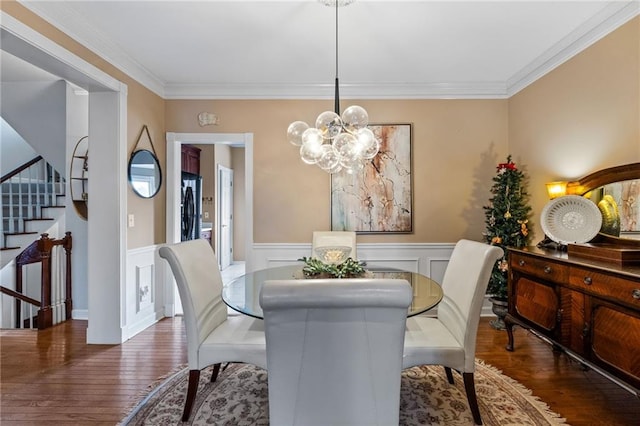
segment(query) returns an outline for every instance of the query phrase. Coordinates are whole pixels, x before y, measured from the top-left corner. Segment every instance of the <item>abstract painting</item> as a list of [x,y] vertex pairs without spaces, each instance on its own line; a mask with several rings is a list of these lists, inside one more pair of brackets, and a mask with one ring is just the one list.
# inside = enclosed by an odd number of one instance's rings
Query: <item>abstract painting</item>
[[614,183],[604,186],[604,195],[611,195],[616,205],[620,219],[620,233],[636,233],[640,231],[640,210],[639,206],[640,194],[640,181],[638,179]]
[[331,228],[335,231],[354,231],[360,233],[412,233],[412,157],[411,153],[412,139],[412,124],[381,124],[379,125],[369,125],[380,144],[379,153],[371,160],[367,162],[363,170],[356,174],[336,173],[331,175]]

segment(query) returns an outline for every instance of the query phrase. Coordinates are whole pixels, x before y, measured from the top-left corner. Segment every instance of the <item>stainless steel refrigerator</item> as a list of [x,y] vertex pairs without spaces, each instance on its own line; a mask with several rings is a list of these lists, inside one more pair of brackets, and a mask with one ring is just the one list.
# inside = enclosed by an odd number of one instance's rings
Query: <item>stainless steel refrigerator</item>
[[181,187],[182,196],[181,197],[181,241],[191,240],[200,238],[201,226],[201,213],[202,209],[201,204],[202,195],[201,191],[202,181],[202,177],[198,175],[186,172],[182,172]]

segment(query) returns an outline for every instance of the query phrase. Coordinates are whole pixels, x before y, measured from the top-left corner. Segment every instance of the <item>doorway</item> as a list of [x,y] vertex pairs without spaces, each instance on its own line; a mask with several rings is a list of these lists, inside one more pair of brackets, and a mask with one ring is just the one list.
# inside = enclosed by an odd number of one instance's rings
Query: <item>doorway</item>
[[218,180],[218,185],[216,205],[217,217],[217,225],[216,229],[218,252],[218,260],[220,265],[220,269],[223,270],[230,266],[233,261],[233,241],[234,231],[233,208],[233,170],[218,164]]
[[3,50],[37,67],[88,91],[89,95],[89,139],[92,143],[88,166],[93,178],[88,181],[88,209],[91,217],[87,223],[87,309],[86,314],[88,318],[87,343],[104,344],[118,344],[127,339],[122,323],[124,308],[123,286],[112,283],[126,283],[126,196],[127,192],[126,163],[127,86],[54,42],[44,37],[10,15],[0,11],[2,24],[0,30]]
[[[175,243],[180,241],[180,190],[181,158],[181,144],[197,145],[216,144],[224,144],[232,146],[244,146],[244,207],[243,211],[244,219],[243,228],[245,251],[245,263],[246,271],[252,271],[253,255],[253,133],[245,133],[228,134],[220,133],[176,133],[168,132],[166,136],[167,168],[166,223],[166,243]],[[175,284],[172,273],[168,269],[168,265],[164,265],[167,286],[165,312],[165,316],[174,316],[179,308],[179,302],[173,291]],[[215,239],[218,246],[218,234]]]

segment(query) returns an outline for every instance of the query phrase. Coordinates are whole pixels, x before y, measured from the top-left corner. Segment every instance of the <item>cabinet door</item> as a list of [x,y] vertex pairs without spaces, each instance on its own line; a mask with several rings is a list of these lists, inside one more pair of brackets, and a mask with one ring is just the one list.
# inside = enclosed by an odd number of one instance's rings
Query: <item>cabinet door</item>
[[200,149],[196,147],[188,145],[182,145],[181,152],[181,159],[182,171],[192,173],[198,175],[200,174]]
[[527,276],[518,274],[514,274],[512,294],[515,298],[513,305],[515,310],[516,316],[531,323],[546,334],[553,336],[555,333],[557,321],[557,315],[559,308],[559,298],[553,286],[537,281]]
[[593,297],[593,305],[591,327],[592,327],[591,342],[592,361],[615,374],[622,377],[636,387],[640,389],[640,313],[622,308],[601,301]]
[[572,290],[565,287],[560,287],[561,299],[561,308],[559,312],[560,328],[558,335],[558,342],[565,347],[582,356],[586,355],[588,348],[587,340],[589,335],[589,325],[585,315],[586,305],[588,299],[584,293]]

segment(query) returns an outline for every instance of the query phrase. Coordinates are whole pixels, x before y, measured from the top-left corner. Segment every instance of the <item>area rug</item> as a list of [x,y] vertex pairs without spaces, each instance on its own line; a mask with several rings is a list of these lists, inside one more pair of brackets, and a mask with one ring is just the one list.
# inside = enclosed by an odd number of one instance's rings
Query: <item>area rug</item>
[[[181,418],[186,391],[188,372],[185,368],[167,379],[151,391],[119,425],[125,426],[198,425],[252,425],[268,425],[268,402],[267,371],[249,364],[230,364],[225,370],[221,371],[216,382],[209,383],[210,369],[203,370],[190,421],[186,423],[181,422]],[[454,372],[455,384],[450,385],[441,366],[420,366],[405,370],[402,374],[400,413],[400,425],[473,425],[473,420],[468,405],[461,376]],[[475,375],[476,390],[483,422],[488,426],[529,425],[540,426],[566,424],[564,419],[549,410],[547,405],[532,395],[531,391],[491,366],[478,360]]]

